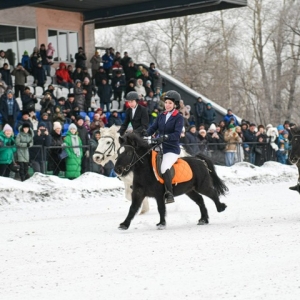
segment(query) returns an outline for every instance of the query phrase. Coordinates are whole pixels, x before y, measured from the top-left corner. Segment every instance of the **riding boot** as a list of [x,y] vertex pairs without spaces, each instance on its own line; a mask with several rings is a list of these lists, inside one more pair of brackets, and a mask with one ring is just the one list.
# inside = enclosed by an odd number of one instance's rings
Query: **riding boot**
[[297,185],[290,187],[288,188],[291,190],[298,191],[300,194],[300,184],[298,181]]
[[174,201],[173,191],[172,184],[172,180],[170,170],[168,169],[162,176],[164,180],[165,190],[165,198],[166,204],[173,203]]

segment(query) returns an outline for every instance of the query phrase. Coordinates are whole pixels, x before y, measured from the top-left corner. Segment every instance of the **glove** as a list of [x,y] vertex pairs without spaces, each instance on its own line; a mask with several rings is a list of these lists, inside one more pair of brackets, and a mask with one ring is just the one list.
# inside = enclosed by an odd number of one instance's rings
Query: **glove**
[[168,140],[168,135],[164,135],[159,137],[155,139],[154,139],[158,145],[159,144],[160,144],[165,141]]
[[87,150],[85,154],[85,157],[88,158],[89,158],[90,152],[89,154],[89,150]]
[[27,143],[27,147],[29,148],[30,147],[30,143]]
[[6,146],[14,146],[15,142],[14,144],[14,141],[8,141],[6,144]]

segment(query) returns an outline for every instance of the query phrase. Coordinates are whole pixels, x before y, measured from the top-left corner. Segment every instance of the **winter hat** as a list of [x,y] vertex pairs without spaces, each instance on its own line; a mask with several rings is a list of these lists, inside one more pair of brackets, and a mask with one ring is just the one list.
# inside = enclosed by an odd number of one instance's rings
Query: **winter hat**
[[84,119],[81,115],[77,115],[76,118],[77,121],[81,120],[85,120]]
[[87,114],[85,117],[85,121],[90,121],[90,118]]
[[77,132],[77,126],[73,123],[72,122],[69,126],[68,130],[70,131],[71,129],[75,129]]
[[8,124],[6,124],[3,129],[3,132],[8,131],[13,131],[12,127]]
[[13,94],[12,90],[10,89],[8,90],[7,91],[7,96],[9,94]]
[[274,126],[272,124],[268,124],[266,127],[266,129],[271,128]]
[[211,103],[207,103],[206,106],[208,106],[212,107]]
[[28,51],[25,50],[23,54],[24,55],[28,55]]
[[194,125],[190,125],[188,130],[193,129],[191,128],[195,128],[197,127],[193,124]]
[[284,130],[284,126],[282,125],[278,125],[277,128],[278,132]]
[[49,116],[47,112],[44,112],[42,115],[42,117],[47,116],[48,117]]
[[46,124],[44,122],[40,122],[38,125],[38,129],[40,127],[46,127]]
[[208,132],[215,131],[216,131],[216,125],[213,123],[212,123],[209,128],[208,131]]
[[54,122],[53,125],[53,130],[60,129],[62,129],[62,127],[60,123],[58,122]]
[[146,83],[146,85],[149,84],[151,85],[151,81],[149,80],[147,80]]
[[30,124],[28,122],[24,122],[22,126],[22,128],[30,128]]
[[236,127],[232,124],[231,123],[228,127],[230,130],[230,128],[234,128]]

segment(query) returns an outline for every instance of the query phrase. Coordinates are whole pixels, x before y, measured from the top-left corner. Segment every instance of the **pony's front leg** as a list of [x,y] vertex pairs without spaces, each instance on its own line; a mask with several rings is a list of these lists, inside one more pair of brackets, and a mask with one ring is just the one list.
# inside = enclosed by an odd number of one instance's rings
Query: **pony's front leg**
[[129,227],[131,222],[135,215],[138,211],[140,207],[145,196],[142,188],[137,188],[133,190],[132,195],[132,203],[129,209],[129,212],[124,222],[123,222],[119,225],[119,229],[123,230],[127,230]]
[[158,224],[156,224],[157,228],[157,229],[162,230],[160,229],[165,229],[166,225],[165,214],[166,216],[166,211],[165,200],[163,196],[164,195],[159,195],[161,196],[156,198],[158,210],[160,216],[160,220]]

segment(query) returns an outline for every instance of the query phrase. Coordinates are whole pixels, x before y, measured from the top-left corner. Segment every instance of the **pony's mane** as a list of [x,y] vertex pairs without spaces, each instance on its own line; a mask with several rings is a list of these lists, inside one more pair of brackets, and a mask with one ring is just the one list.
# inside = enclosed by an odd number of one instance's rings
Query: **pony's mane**
[[138,148],[145,148],[147,149],[151,147],[152,146],[148,144],[147,140],[145,140],[137,134],[133,132],[125,134],[125,138],[127,143]]

